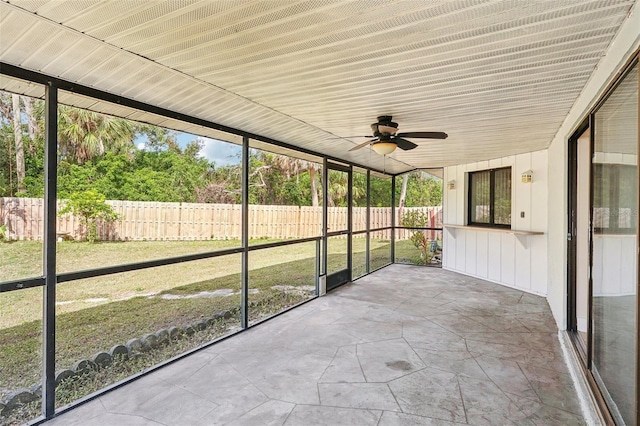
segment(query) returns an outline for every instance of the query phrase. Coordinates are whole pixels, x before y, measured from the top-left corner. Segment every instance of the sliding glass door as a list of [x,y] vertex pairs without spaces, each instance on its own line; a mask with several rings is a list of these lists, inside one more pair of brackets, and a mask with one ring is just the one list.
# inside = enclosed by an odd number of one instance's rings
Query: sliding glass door
[[638,167],[639,135],[639,81],[638,62],[636,58],[598,104],[569,140],[569,171],[568,182],[569,204],[568,239],[568,315],[567,328],[583,364],[587,377],[608,424],[625,425],[640,425],[638,409],[639,319],[638,301],[640,241],[638,226],[640,175]]
[[638,332],[637,325],[638,175],[638,68],[637,64],[594,114],[594,150],[592,158],[592,239],[592,309],[591,316],[592,338],[592,372],[617,424],[637,425],[637,346]]

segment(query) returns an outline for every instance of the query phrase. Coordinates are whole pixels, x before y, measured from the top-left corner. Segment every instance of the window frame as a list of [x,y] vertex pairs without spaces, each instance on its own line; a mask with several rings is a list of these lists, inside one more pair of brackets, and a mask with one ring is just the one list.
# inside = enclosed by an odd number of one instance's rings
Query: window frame
[[[511,177],[510,186],[510,199],[513,203],[513,173],[512,166],[494,168],[478,170],[472,172],[468,172],[467,210],[467,221],[469,226],[474,226],[492,228],[511,229],[512,224],[495,224],[495,194],[496,190],[495,186],[496,180],[495,178],[496,172],[508,169]],[[472,215],[473,183],[473,174],[485,173],[489,171],[489,223],[479,222],[473,221],[474,216]]]

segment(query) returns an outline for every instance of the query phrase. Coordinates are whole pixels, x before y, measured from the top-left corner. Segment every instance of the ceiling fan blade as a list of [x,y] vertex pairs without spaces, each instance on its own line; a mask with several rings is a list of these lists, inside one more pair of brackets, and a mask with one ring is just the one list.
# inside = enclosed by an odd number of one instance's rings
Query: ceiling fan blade
[[441,139],[445,139],[449,136],[443,132],[403,132],[401,133],[397,133],[397,137],[418,138]]
[[326,139],[329,140],[348,139],[370,138],[368,139],[375,137],[372,135],[363,136],[365,135],[359,135],[357,136],[340,136],[330,137]]
[[328,138],[329,139],[348,139],[365,138],[374,138],[374,136],[372,135],[365,135],[367,136],[362,135],[359,135],[355,136],[339,136]]
[[354,151],[365,147],[369,145],[376,140],[374,138],[373,140],[369,140],[350,149],[348,150],[350,151]]
[[397,137],[392,139],[392,142],[395,142],[398,148],[399,148],[406,151],[411,150],[417,147],[418,145],[410,141]]

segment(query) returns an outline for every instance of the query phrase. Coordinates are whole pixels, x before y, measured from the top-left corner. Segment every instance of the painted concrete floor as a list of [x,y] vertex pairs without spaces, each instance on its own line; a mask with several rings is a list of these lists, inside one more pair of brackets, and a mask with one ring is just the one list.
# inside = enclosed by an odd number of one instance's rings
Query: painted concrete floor
[[545,299],[477,279],[434,268],[392,265],[239,335],[197,353],[47,422],[47,426],[70,425],[355,425],[573,425],[584,424],[570,376],[562,358],[555,325]]

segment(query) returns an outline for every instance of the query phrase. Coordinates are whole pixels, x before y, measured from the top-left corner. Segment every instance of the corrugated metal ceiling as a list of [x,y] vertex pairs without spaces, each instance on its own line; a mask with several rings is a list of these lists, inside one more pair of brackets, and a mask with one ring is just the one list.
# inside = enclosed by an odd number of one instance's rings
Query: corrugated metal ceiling
[[[393,172],[471,162],[546,148],[634,3],[630,0],[474,1],[402,1],[380,0],[331,1],[131,1],[9,0],[0,3],[0,60],[33,70],[362,164]],[[343,139],[348,136],[370,134],[369,124],[379,115],[393,115],[403,131],[446,131],[450,137],[445,141],[421,140],[417,149],[407,152],[397,151],[385,160],[368,150],[347,152],[362,139]],[[69,104],[80,97],[66,97]],[[108,111],[108,103],[99,106]]]

